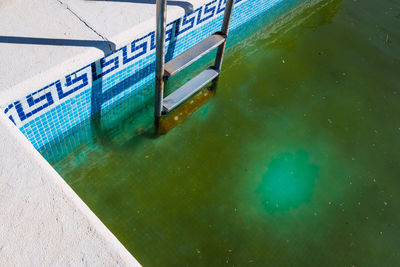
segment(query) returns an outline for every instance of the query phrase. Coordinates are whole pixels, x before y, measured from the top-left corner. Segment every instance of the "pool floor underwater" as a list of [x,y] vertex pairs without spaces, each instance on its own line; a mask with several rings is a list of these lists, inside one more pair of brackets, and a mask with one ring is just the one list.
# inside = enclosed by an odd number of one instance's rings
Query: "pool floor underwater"
[[400,262],[400,148],[400,7],[397,0],[372,1],[332,0],[322,1],[299,12],[286,24],[276,22],[265,24],[245,39],[228,49],[216,95],[166,135],[153,139],[144,125],[143,135],[131,138],[132,126],[126,121],[63,158],[51,163],[78,194],[137,259],[143,266],[311,266],[393,266]]

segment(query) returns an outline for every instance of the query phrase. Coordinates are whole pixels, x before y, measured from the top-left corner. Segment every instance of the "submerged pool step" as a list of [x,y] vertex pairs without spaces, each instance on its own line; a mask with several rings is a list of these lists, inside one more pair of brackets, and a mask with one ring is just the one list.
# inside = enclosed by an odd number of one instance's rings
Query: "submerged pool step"
[[166,114],[172,110],[198,91],[214,79],[219,75],[219,71],[216,70],[210,67],[199,74],[185,84],[181,87],[163,99],[163,114]]
[[209,52],[225,42],[226,38],[222,34],[214,33],[201,41],[192,47],[173,59],[166,63],[164,69],[165,71],[164,78],[167,79],[185,68],[190,65]]

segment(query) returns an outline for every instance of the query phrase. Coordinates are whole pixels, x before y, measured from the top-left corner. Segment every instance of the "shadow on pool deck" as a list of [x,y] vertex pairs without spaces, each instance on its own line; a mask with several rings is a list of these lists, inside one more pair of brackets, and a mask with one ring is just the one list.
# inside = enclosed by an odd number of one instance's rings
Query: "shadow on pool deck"
[[103,51],[105,56],[115,50],[115,44],[109,41],[91,40],[68,39],[46,38],[29,37],[9,36],[0,36],[0,43],[26,44],[39,45],[63,46],[89,47],[94,47],[99,49]]
[[[193,6],[190,2],[186,1],[170,0],[171,1],[167,1],[167,5],[178,6],[184,9],[185,11],[185,13],[189,13],[193,11]],[[88,1],[98,1],[117,2],[127,2],[145,4],[156,4],[156,0],[85,0]]]

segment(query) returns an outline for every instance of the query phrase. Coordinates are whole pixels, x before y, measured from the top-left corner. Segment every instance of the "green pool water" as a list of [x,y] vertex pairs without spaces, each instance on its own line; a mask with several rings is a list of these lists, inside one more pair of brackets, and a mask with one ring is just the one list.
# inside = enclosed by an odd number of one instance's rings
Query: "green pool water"
[[[151,106],[141,120],[134,113],[81,144],[71,153],[52,160],[52,164],[77,193],[143,266],[397,266],[400,260],[400,2],[396,0],[324,0],[308,1],[272,20],[258,19],[257,30],[251,29],[244,33],[243,29],[232,35],[232,43],[225,58],[217,94],[168,134],[156,138],[151,135]],[[173,82],[168,86],[173,87],[183,82],[183,78]],[[247,38],[235,42],[236,35]],[[66,138],[65,145],[71,145],[71,139]]]

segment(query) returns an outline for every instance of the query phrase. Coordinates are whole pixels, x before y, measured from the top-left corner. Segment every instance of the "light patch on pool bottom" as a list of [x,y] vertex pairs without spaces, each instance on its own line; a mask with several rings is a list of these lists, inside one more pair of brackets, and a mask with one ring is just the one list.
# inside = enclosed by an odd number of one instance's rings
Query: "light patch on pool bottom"
[[309,154],[305,151],[300,150],[295,153],[286,152],[275,157],[268,165],[268,170],[263,176],[257,191],[260,196],[261,200],[267,211],[273,212],[277,210],[287,210],[291,208],[297,208],[302,204],[310,201],[313,193],[315,182],[319,174],[319,167],[309,161]]

